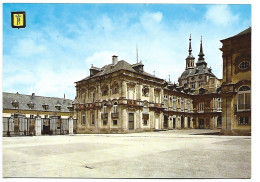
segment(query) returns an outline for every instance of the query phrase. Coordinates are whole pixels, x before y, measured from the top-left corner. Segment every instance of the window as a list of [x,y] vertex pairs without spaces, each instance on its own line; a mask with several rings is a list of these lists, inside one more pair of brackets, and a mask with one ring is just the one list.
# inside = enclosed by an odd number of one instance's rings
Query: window
[[102,87],[102,96],[104,96],[108,95],[108,92],[109,90],[107,85],[106,85]]
[[103,113],[107,113],[107,107],[105,103],[103,106]]
[[115,102],[113,106],[113,113],[118,113],[117,108],[117,102]]
[[91,125],[95,125],[95,114],[92,114],[91,117]]
[[191,84],[191,88],[194,88],[195,90],[195,82],[192,82]]
[[220,97],[219,99],[218,97],[217,102],[217,111],[221,111],[222,109],[221,102],[222,102]]
[[238,111],[245,110],[250,110],[251,106],[251,101],[250,88],[247,86],[241,86],[238,91],[237,98],[237,109]]
[[113,120],[113,125],[117,125],[117,120]]
[[238,124],[250,124],[249,117],[239,117]]
[[155,96],[155,103],[159,103],[159,97],[156,93]]
[[148,125],[148,123],[147,119],[144,119],[143,121],[143,125],[146,126]]
[[128,98],[132,100],[134,99],[134,90],[132,88],[128,90]]
[[186,104],[188,112],[190,112],[190,101],[191,100],[187,99],[187,104]]
[[107,120],[103,120],[103,125],[107,125]]
[[148,87],[144,87],[142,90],[142,92],[143,96],[148,97],[149,93],[149,88]]
[[86,116],[84,115],[82,115],[82,125],[85,125],[86,123]]
[[245,69],[249,68],[250,64],[249,61],[243,61],[238,65],[239,69],[243,70],[247,70]]
[[201,112],[204,111],[204,103],[202,102],[203,103],[199,103],[199,109],[197,109]]
[[164,106],[167,107],[168,107],[168,100],[166,94],[164,97]]
[[90,102],[94,102],[95,98],[95,94],[96,93],[92,92],[90,94]]
[[173,109],[176,109],[176,100],[174,96],[173,98],[173,107],[172,105]]
[[180,99],[180,105],[182,112],[184,108],[184,100],[182,99]]
[[200,80],[198,83],[198,87],[202,86],[202,82]]
[[118,88],[116,87],[114,88],[113,89],[113,94],[117,94],[118,92]]

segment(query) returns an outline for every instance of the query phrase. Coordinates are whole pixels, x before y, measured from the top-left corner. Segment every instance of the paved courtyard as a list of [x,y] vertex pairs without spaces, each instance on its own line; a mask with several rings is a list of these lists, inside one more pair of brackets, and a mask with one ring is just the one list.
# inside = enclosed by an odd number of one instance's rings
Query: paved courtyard
[[172,130],[168,131],[125,134],[100,134],[78,135],[52,136],[16,137],[3,137],[3,177],[63,177],[86,178],[250,178],[251,174],[251,136],[229,136],[207,135],[198,135],[202,133],[217,132],[212,130]]

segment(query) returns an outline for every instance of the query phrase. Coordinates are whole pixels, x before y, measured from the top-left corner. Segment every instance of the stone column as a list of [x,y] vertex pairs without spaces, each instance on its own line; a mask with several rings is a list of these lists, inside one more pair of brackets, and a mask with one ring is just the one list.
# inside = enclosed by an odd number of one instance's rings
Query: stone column
[[71,118],[73,117],[69,118],[69,134],[73,134],[73,118]]
[[40,117],[36,117],[35,122],[35,134],[36,136],[40,136],[41,134],[41,118]]

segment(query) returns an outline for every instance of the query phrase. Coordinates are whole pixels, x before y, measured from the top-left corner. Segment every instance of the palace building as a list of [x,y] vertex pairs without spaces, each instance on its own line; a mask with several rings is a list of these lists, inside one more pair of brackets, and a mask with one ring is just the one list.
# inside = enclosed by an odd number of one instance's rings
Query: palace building
[[201,39],[200,50],[198,61],[194,64],[195,59],[192,55],[191,40],[190,36],[189,43],[189,54],[186,60],[186,68],[179,79],[179,84],[173,84],[144,71],[144,65],[140,62],[131,64],[123,60],[118,61],[118,56],[112,56],[112,60],[111,64],[106,65],[101,68],[94,67],[93,64],[90,70],[90,76],[76,82],[76,98],[73,103],[77,120],[77,133],[120,133],[149,131],[169,129],[204,128],[214,129],[222,127],[221,99],[217,89],[220,85],[221,81],[212,72],[211,68],[208,68],[204,56]]

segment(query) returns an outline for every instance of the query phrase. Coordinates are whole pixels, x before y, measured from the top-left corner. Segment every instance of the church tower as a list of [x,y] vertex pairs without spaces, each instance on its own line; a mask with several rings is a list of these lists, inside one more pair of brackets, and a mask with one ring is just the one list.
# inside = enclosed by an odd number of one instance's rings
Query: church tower
[[186,59],[186,70],[189,69],[194,69],[194,59],[195,59],[192,54],[191,40],[191,36],[190,34],[189,43],[189,51],[188,49],[189,54],[187,58]]

